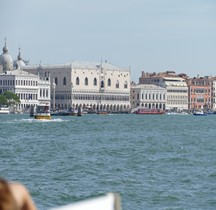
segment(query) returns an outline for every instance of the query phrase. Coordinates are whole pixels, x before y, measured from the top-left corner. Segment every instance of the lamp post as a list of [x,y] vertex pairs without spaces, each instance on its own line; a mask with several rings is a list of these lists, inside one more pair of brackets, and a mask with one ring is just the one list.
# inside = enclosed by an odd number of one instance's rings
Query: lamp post
[[55,110],[55,90],[56,86],[54,78],[53,81],[53,85],[52,83],[53,89],[53,110]]

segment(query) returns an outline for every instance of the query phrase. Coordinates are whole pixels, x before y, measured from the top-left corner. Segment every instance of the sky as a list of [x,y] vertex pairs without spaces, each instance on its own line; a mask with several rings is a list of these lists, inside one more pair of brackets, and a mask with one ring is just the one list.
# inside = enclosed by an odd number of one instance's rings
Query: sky
[[125,68],[130,68],[131,74],[131,80],[137,82],[142,72],[155,72],[174,71],[178,74],[185,73],[191,77],[198,76],[216,76],[216,0],[16,0],[0,0],[0,19],[1,23],[0,36],[0,47],[3,48],[6,36],[8,50],[13,59],[17,58],[19,46],[21,48],[22,58],[30,61],[30,64],[62,64],[74,61],[88,61],[97,62],[106,61],[114,65]]

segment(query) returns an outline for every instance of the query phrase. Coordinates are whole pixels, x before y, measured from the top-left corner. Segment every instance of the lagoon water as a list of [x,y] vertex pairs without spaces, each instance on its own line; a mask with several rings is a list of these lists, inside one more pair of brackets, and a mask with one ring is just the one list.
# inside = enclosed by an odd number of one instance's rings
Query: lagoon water
[[169,115],[152,116],[127,114],[117,115],[85,115],[81,117],[68,116],[60,117],[55,117],[50,121],[41,121],[35,120],[27,115],[0,115],[0,177],[21,182],[27,186],[39,210],[60,206],[111,192],[120,192],[123,210],[166,209],[216,209],[216,115],[202,116],[185,115],[181,116]]

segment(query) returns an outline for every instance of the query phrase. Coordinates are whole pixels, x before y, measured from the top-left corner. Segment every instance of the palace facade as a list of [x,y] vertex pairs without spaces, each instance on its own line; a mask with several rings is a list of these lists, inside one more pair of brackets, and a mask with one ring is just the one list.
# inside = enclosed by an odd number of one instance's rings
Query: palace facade
[[47,65],[31,66],[29,65],[24,67],[23,70],[36,75],[39,74],[44,77],[47,77],[49,75],[52,82],[51,93],[51,105],[52,109],[68,109],[72,107],[76,108],[80,107],[84,109],[89,108],[96,110],[100,110],[105,109],[109,111],[124,111],[130,109],[130,70],[118,67],[111,64],[107,62],[100,63],[92,62],[85,62],[75,61],[70,63],[59,65]]

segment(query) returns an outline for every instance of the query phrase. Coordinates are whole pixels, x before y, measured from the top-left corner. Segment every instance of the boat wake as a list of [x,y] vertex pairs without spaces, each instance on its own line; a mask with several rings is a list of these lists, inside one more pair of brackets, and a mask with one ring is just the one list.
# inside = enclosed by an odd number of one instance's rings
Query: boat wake
[[62,118],[57,118],[55,119],[49,119],[51,120],[47,119],[25,119],[27,120],[31,120],[32,122],[41,123],[48,122],[46,123],[60,122],[65,122],[70,120],[60,119]]
[[11,122],[11,120],[4,122],[7,123],[51,123],[66,122],[70,120],[68,120],[58,118],[49,120],[47,119],[48,120],[45,119],[41,120],[40,118],[40,120],[32,118],[28,119],[20,119],[12,120]]

